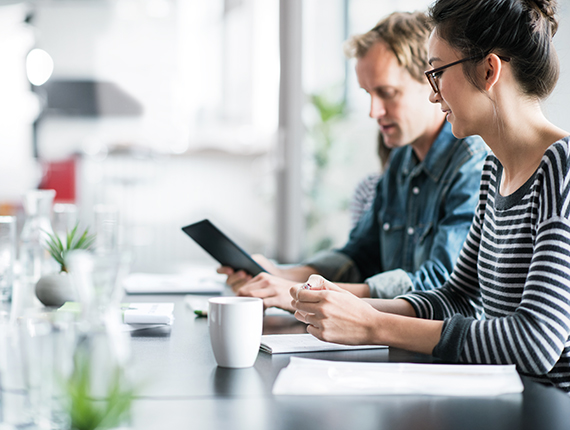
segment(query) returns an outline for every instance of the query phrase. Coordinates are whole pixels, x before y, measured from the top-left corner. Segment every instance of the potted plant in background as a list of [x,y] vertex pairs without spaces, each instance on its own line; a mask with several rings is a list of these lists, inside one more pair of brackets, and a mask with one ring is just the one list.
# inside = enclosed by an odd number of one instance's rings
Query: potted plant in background
[[313,169],[312,182],[308,191],[309,199],[307,203],[308,211],[306,218],[308,248],[306,252],[311,255],[319,251],[332,248],[333,239],[327,229],[327,223],[323,222],[326,218],[330,218],[331,212],[337,212],[348,207],[347,198],[343,198],[339,191],[329,180],[332,159],[337,145],[336,135],[338,131],[335,127],[346,118],[347,110],[347,105],[344,94],[339,94],[339,88],[335,87],[321,93],[311,95],[310,100],[313,112],[313,116],[307,116],[310,139],[309,143],[312,148],[312,159]]
[[87,227],[81,234],[78,223],[72,230],[67,232],[64,244],[57,234],[46,232],[48,238],[45,245],[50,254],[60,266],[60,272],[41,276],[36,285],[35,290],[37,298],[46,306],[53,306],[57,307],[61,306],[67,301],[74,301],[76,295],[67,272],[68,272],[65,262],[65,257],[69,252],[80,249],[87,250],[91,248],[95,240],[95,234],[89,234]]

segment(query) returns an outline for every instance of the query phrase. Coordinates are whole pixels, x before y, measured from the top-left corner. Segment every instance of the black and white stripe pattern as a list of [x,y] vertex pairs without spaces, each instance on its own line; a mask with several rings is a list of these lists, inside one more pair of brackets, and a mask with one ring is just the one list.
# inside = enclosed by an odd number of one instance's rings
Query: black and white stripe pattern
[[519,371],[543,382],[550,383],[570,393],[570,198],[570,160],[569,137],[555,143],[547,150],[537,171],[524,186],[508,197],[499,196],[498,189],[503,167],[493,155],[489,156],[483,170],[478,211],[450,280],[439,290],[411,294],[406,297],[421,318],[444,319],[459,313],[469,316],[480,316],[477,320],[464,320],[469,325],[459,360],[471,363],[516,364]]

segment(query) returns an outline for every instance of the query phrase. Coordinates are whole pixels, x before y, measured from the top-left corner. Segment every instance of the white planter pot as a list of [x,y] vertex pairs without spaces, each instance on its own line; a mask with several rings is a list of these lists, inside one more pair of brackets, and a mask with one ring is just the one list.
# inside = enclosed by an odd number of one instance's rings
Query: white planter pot
[[42,276],[38,281],[35,288],[36,295],[41,302],[46,306],[54,306],[58,307],[63,305],[67,301],[75,301],[76,296],[69,274],[65,272],[61,272]]

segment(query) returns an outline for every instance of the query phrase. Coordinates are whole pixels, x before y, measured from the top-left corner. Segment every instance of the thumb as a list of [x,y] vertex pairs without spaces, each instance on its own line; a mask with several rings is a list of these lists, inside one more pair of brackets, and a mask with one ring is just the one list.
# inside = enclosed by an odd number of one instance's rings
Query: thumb
[[230,275],[234,273],[234,271],[232,268],[225,266],[219,266],[216,270],[217,273],[221,274]]
[[268,272],[275,275],[279,275],[277,267],[267,258],[264,255],[260,254],[254,254],[250,257],[255,261]]
[[310,290],[322,290],[345,291],[333,283],[327,280],[320,275],[313,274],[308,278],[307,282],[310,286]]

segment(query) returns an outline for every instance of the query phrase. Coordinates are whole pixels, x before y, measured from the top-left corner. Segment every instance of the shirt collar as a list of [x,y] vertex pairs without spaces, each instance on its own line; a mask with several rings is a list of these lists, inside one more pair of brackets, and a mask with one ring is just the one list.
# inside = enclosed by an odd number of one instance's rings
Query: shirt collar
[[438,136],[428,151],[423,161],[419,163],[411,145],[408,145],[403,165],[406,167],[402,170],[405,176],[416,170],[424,170],[434,181],[438,181],[445,169],[447,162],[454,152],[451,150],[457,139],[452,133],[451,125],[446,120]]

